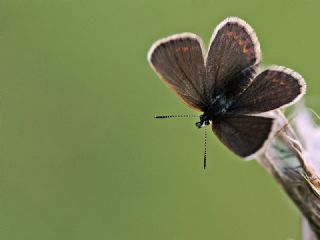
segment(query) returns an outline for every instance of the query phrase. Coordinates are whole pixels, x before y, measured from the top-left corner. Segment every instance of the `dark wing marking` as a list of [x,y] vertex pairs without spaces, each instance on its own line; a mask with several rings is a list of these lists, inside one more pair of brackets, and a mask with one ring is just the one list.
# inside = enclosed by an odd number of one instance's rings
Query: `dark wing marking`
[[257,154],[264,149],[273,130],[273,119],[264,117],[256,116],[236,115],[225,115],[220,120],[212,122],[212,128],[214,132],[218,137],[224,145],[225,145],[232,151],[236,154],[244,158],[248,159],[252,159]]
[[265,112],[293,104],[301,98],[305,94],[306,88],[305,82],[301,75],[288,68],[277,66],[272,66],[261,72],[252,82],[252,83],[232,105],[227,111],[234,114],[252,114]]
[[[261,60],[260,44],[253,29],[244,21],[235,17],[231,17],[221,22],[216,28],[211,39],[206,62],[208,88],[213,95],[218,95],[223,91],[228,91],[228,87],[230,85],[234,86],[229,91],[232,91],[231,95],[237,95],[248,86]],[[243,70],[247,73],[245,78],[239,78],[239,75],[243,75]],[[250,71],[247,70],[249,67]]]
[[244,92],[244,91],[250,84],[258,68],[258,64],[255,64],[245,69],[234,76],[230,81],[227,87],[226,87],[220,91],[220,94],[224,95],[226,98],[231,100],[232,101],[236,99],[239,95]]
[[156,42],[149,51],[148,58],[151,65],[165,83],[187,104],[191,107],[197,110],[204,111],[207,104],[204,96],[205,88],[204,84],[205,74],[203,47],[202,40],[197,35],[190,33],[184,33],[171,36]]

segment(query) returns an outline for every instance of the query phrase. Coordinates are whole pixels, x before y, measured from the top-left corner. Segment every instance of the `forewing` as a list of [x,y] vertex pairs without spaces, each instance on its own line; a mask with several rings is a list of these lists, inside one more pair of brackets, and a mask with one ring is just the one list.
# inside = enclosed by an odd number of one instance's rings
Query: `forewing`
[[301,98],[305,94],[306,86],[305,82],[301,75],[288,68],[277,66],[272,66],[261,72],[252,82],[252,83],[234,103],[228,110],[230,112],[236,114],[252,114],[265,112],[293,104]]
[[[226,19],[218,25],[214,32],[210,42],[210,45],[206,61],[206,66],[208,82],[208,87],[215,95],[219,95],[221,92],[230,90],[228,86],[232,85],[233,95],[236,95],[246,88],[250,82],[252,75],[257,68],[261,60],[260,45],[255,33],[253,29],[244,21],[236,17],[232,17]],[[241,72],[245,71],[249,68],[252,68],[249,75],[245,78],[238,77]]]
[[240,156],[247,159],[252,159],[257,154],[264,149],[273,130],[273,119],[259,116],[233,115],[226,115],[217,121],[214,121],[212,125],[213,130],[223,144],[227,146],[231,151]]
[[196,110],[204,111],[207,104],[206,99],[204,94],[205,90],[204,82],[205,76],[204,57],[202,40],[197,35],[189,33],[184,33],[171,36],[167,38],[158,41],[149,49],[148,60],[153,68],[160,77],[183,101]]

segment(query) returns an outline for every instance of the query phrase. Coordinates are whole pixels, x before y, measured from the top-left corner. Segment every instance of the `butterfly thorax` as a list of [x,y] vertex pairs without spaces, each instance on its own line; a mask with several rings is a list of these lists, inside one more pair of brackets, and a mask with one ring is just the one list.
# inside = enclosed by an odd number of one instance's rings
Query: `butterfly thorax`
[[196,125],[198,128],[202,128],[203,127],[211,124],[211,122],[218,119],[226,113],[228,109],[232,104],[232,100],[230,100],[223,94],[216,96],[208,107],[206,111],[200,116],[200,121],[196,123]]

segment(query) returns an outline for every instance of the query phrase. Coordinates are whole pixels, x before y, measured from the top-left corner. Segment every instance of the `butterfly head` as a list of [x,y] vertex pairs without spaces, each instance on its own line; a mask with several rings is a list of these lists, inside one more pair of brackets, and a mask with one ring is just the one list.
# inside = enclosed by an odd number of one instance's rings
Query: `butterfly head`
[[204,113],[204,114],[200,116],[200,121],[196,123],[196,126],[199,128],[201,128],[211,124],[211,120],[210,120],[209,116]]

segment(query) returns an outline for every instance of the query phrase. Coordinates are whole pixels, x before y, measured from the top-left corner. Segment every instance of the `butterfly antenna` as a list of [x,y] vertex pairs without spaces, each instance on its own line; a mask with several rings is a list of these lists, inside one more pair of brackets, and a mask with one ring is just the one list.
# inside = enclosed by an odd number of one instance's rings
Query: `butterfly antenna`
[[204,132],[205,130],[204,141],[204,169],[206,169],[207,152],[207,129],[205,126]]
[[183,114],[180,114],[176,115],[157,115],[153,118],[158,119],[174,118],[185,118],[196,117],[200,117],[197,115],[193,115]]

